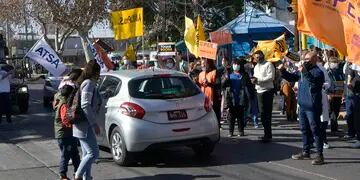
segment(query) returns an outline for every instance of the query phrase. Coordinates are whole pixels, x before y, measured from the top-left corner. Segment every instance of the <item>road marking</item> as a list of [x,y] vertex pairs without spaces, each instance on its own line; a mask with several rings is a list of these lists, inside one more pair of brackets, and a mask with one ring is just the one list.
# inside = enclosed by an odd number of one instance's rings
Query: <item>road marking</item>
[[338,180],[338,179],[330,177],[320,174],[312,172],[307,171],[297,168],[283,164],[278,163],[270,161],[268,163],[279,166],[283,167],[297,171],[308,174],[315,176],[316,176],[327,179],[334,180]]

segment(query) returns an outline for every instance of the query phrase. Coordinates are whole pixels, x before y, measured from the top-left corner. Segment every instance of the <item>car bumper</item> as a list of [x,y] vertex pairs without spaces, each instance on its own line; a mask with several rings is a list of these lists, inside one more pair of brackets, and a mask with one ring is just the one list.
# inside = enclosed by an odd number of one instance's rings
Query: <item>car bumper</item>
[[44,89],[43,94],[44,98],[50,99],[48,98],[53,98],[54,94],[56,94],[57,90],[51,87],[49,87],[45,86]]
[[220,138],[218,125],[215,113],[211,112],[202,117],[198,119],[193,121],[177,123],[167,124],[163,124],[155,123],[143,120],[135,119],[127,117],[125,121],[124,118],[121,122],[121,127],[125,139],[125,143],[128,151],[133,152],[138,152],[146,150],[148,148],[152,148],[166,146],[190,145],[192,144],[199,143],[202,141],[206,141],[217,142]]

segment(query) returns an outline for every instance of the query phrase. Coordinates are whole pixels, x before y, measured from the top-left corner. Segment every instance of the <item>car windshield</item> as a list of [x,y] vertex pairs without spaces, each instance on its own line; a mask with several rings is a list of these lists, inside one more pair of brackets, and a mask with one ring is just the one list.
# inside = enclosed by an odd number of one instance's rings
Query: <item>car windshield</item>
[[146,99],[169,99],[184,98],[194,96],[200,93],[200,91],[194,83],[187,77],[151,77],[153,78],[148,78],[133,80],[129,82],[129,88],[130,96],[135,98]]

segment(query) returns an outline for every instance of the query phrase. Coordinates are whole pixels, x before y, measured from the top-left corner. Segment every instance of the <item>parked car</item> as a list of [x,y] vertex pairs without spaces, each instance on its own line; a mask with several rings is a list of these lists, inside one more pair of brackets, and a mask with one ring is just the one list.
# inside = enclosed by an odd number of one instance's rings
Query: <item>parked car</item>
[[127,70],[102,73],[98,85],[100,93],[104,97],[104,102],[97,118],[97,122],[101,129],[101,133],[97,137],[98,144],[110,148],[115,162],[120,165],[126,166],[134,161],[135,152],[141,152],[148,149],[157,148],[167,146],[177,146],[179,145],[191,147],[196,154],[201,155],[207,155],[211,154],[220,137],[216,116],[209,101],[195,84],[191,81],[187,75],[176,71],[160,70]]
[[11,101],[13,106],[17,106],[21,114],[22,113],[26,113],[28,112],[29,104],[29,91],[28,87],[24,82],[24,81],[17,79],[12,79],[10,83],[10,91]]
[[54,76],[50,73],[48,73],[45,77],[43,92],[43,105],[46,107],[50,107],[53,100],[54,95],[58,90],[59,85],[63,78],[62,76],[56,77]]

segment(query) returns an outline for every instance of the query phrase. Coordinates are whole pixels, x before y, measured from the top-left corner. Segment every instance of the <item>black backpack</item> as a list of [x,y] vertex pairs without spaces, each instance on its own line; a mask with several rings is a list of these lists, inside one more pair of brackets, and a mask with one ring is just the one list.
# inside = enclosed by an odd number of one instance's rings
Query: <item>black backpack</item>
[[76,124],[87,119],[81,107],[81,92],[80,88],[75,88],[69,98],[68,103],[67,101],[68,109],[66,115],[68,119],[71,124]]

